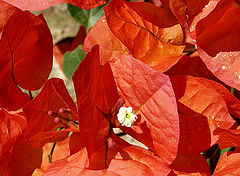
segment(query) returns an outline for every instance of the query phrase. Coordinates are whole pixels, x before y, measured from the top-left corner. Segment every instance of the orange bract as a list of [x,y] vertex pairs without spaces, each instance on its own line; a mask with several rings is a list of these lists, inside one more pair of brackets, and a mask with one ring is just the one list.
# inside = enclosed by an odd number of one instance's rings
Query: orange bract
[[184,48],[182,44],[183,38],[183,34],[182,29],[180,25],[171,13],[171,12],[162,8],[154,6],[153,4],[147,3],[129,3],[122,0],[112,0],[104,9],[106,16],[107,22],[109,27],[113,33],[128,49],[133,56],[142,61],[148,65],[153,67],[158,70],[163,72],[167,70],[177,62],[181,55]]
[[193,153],[202,152],[206,150],[211,146],[217,142],[217,136],[213,135],[213,131],[220,126],[225,126],[223,127],[229,128],[233,125],[234,121],[229,114],[229,109],[231,113],[231,106],[229,107],[227,106],[235,101],[235,105],[240,105],[240,102],[234,98],[234,101],[225,100],[226,94],[222,94],[220,90],[223,92],[229,92],[228,96],[233,96],[227,89],[222,86],[218,86],[218,83],[202,78],[189,76],[176,76],[171,79],[178,104],[178,109],[180,117],[180,132],[179,153]]
[[179,118],[177,112],[177,107],[175,97],[169,77],[130,56],[122,55],[114,58],[110,63],[116,83],[118,89],[119,95],[125,99],[125,107],[133,107],[133,112],[138,116],[138,120],[133,124],[131,128],[125,127],[120,127],[123,131],[129,134],[136,139],[144,144],[165,161],[166,164],[169,164],[176,158],[177,146],[179,138]]
[[[50,164],[47,169],[44,173],[45,176],[70,175],[74,175],[78,176],[83,175],[88,176],[92,175],[99,176],[103,176],[107,175],[111,176],[118,175],[125,176],[131,174],[131,176],[147,175],[152,176],[160,174],[161,175],[167,175],[170,171],[170,169],[162,159],[154,155],[154,153],[150,151],[136,146],[132,146],[126,142],[119,138],[113,135],[113,139],[116,143],[115,147],[112,148],[107,151],[107,158],[97,158],[100,160],[95,160],[96,163],[107,163],[107,168],[92,170],[88,168],[89,164],[88,151],[84,148],[69,157],[55,162]],[[97,155],[102,152],[99,150],[93,154]]]
[[128,54],[128,50],[121,42],[112,32],[109,28],[105,17],[103,17],[98,20],[98,21],[92,28],[87,35],[82,48],[86,53],[90,52],[92,47],[96,45],[99,45],[100,59],[101,64],[103,65],[109,60],[115,56],[121,54]]
[[84,9],[89,9],[94,8],[98,6],[100,6],[106,3],[106,1],[104,0],[43,0],[45,1],[39,0],[19,0],[15,1],[9,0],[2,0],[19,8],[23,10],[25,10],[38,11],[43,10],[58,4],[61,3],[69,3]]
[[213,176],[226,176],[224,175],[238,176],[240,172],[239,161],[240,163],[240,153],[224,152],[226,153],[222,154],[220,158],[213,174]]

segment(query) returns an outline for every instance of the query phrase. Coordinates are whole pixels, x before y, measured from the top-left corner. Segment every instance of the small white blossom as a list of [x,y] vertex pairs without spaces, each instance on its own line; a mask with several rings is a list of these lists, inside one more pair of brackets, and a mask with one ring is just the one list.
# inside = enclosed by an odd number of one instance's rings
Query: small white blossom
[[122,106],[119,110],[119,113],[117,114],[118,120],[121,124],[122,126],[131,127],[132,124],[136,121],[137,117],[133,112],[132,114],[132,107],[127,107],[129,108],[123,107]]

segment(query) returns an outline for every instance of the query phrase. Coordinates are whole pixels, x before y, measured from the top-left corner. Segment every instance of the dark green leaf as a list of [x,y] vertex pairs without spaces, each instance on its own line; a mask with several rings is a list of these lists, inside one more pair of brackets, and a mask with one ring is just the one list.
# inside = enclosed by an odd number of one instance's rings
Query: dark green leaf
[[87,54],[81,49],[82,47],[82,45],[79,45],[76,49],[70,52],[66,52],[63,59],[63,71],[66,76],[71,80],[72,78],[73,73],[74,73],[78,66],[85,56]]
[[224,153],[232,150],[232,147],[227,147],[229,148],[226,148],[220,151],[220,156]]
[[88,32],[90,28],[104,15],[104,11],[102,10],[102,6],[97,7],[89,10],[82,9],[78,7],[74,6],[70,4],[68,4],[68,9],[73,18],[83,26],[85,27]]

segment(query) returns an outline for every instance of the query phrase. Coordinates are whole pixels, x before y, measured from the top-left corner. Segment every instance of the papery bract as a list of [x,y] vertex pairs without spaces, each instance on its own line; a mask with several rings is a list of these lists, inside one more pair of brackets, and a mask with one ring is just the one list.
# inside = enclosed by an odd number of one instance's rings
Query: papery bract
[[218,139],[219,147],[220,149],[224,149],[228,147],[240,147],[240,130],[229,129],[217,128],[214,132],[215,135],[219,135]]
[[234,122],[234,121],[228,112],[228,107],[224,98],[214,87],[209,84],[207,79],[189,76],[174,76],[171,80],[178,103],[178,109],[180,117],[180,132],[179,153],[192,153],[201,152],[207,150],[211,146],[216,143],[218,137],[213,135],[213,131],[219,126],[223,126],[227,128],[230,128]]
[[[191,175],[208,176],[213,169],[210,163],[210,169],[204,157],[199,153],[218,143],[221,149],[228,147],[240,147],[240,130],[236,126],[240,116],[240,101],[223,86],[229,87],[219,82],[218,78],[227,84],[240,90],[240,78],[239,61],[240,42],[239,37],[240,25],[240,0],[162,0],[163,5],[168,8],[160,8],[148,3],[127,2],[123,0],[112,0],[105,8],[106,15],[98,21],[89,33],[84,43],[84,49],[88,53],[74,74],[73,79],[77,100],[78,111],[62,80],[56,78],[48,80],[39,94],[31,102],[28,95],[22,93],[20,87],[29,90],[39,89],[47,79],[52,65],[52,40],[48,29],[42,15],[37,17],[27,12],[21,12],[16,8],[6,4],[0,0],[4,7],[0,16],[0,34],[3,30],[0,42],[0,128],[0,175],[4,176],[29,175],[40,175],[51,176],[66,175],[93,176],[117,175],[124,176],[131,175],[135,176],[142,175],[152,176],[165,175]],[[88,9],[103,4],[105,0],[47,0],[43,3],[38,0],[17,1],[3,0],[25,9],[43,9],[62,2],[69,2],[82,8]],[[213,176],[240,175],[239,162],[239,148],[235,148],[235,153],[227,152],[222,154],[214,172]],[[178,61],[184,48],[183,44],[183,33],[180,24],[190,25],[191,36],[193,41],[190,49],[194,49],[195,42],[202,61],[197,58],[189,57],[189,53]],[[123,132],[119,136],[126,133],[144,144],[148,149],[132,145],[116,136],[112,130],[118,126]],[[127,116],[132,117],[131,123],[123,125]],[[56,144],[52,164],[48,155],[52,153]],[[58,143],[45,144],[49,142],[57,142],[66,138],[62,145]],[[8,110],[16,110],[23,107],[23,112],[11,112]],[[167,71],[171,79],[159,71]],[[212,155],[215,158],[218,154],[218,147]],[[128,107],[128,113],[119,114]],[[45,145],[44,152],[41,147]]]
[[1,109],[0,112],[0,150],[0,174],[3,176],[14,176],[19,175],[26,176],[30,176],[36,167],[40,167],[41,163],[42,155],[42,148],[34,147],[25,140],[23,139],[23,135],[27,127],[27,121],[25,117],[21,111],[12,112],[8,112],[4,109]]
[[0,159],[6,152],[8,152],[12,149],[14,145],[22,135],[27,126],[27,122],[25,117],[19,114],[11,113],[7,112],[5,109],[1,108],[0,111],[0,157],[1,155]]
[[39,0],[19,0],[15,1],[9,0],[2,0],[17,7],[23,10],[25,10],[38,11],[43,10],[58,4],[61,3],[69,3],[84,9],[90,9],[95,7],[100,6],[106,3],[106,1],[104,0],[43,0],[45,1]]
[[238,59],[240,55],[240,36],[239,32],[240,28],[240,7],[238,2],[233,0],[222,0],[224,1],[219,1],[215,8],[204,18],[197,23],[196,30],[196,42],[199,54],[201,58],[205,63],[210,71],[218,78],[225,83],[230,86],[236,88],[240,90],[240,71],[239,67],[240,63]]
[[213,87],[217,93],[219,93],[223,98],[226,103],[229,113],[237,118],[240,118],[240,100],[233,95],[228,89],[221,84],[218,83],[211,80],[205,80],[205,84],[211,86],[209,87]]
[[28,12],[22,12],[17,14],[12,15],[5,27],[3,33],[1,40],[1,45],[4,49],[1,52],[1,56],[5,58],[9,63],[13,62],[12,69],[12,73],[17,84],[23,88],[29,90],[37,90],[41,87],[48,77],[52,67],[52,38],[49,30],[45,21],[42,16],[36,16]]
[[128,54],[128,50],[121,42],[112,32],[109,28],[107,24],[106,19],[107,18],[103,17],[98,20],[98,21],[92,28],[87,35],[83,45],[83,48],[82,48],[87,54],[90,50],[91,52],[91,48],[96,45],[99,45],[100,58],[101,62],[99,63],[104,64],[109,60],[115,56],[121,54]]
[[[82,141],[83,139],[82,145],[86,147],[88,151],[89,159],[94,151],[100,150],[106,147],[105,143],[109,134],[110,126],[109,122],[106,116],[109,113],[116,103],[119,97],[117,91],[115,83],[113,78],[111,69],[108,62],[104,65],[100,65],[99,46],[95,46],[86,56],[79,66],[75,72],[73,76],[73,80],[77,98],[79,130],[80,130]],[[102,157],[104,158],[105,153],[102,153]],[[99,167],[94,165],[93,167]]]
[[114,35],[118,37],[121,42],[127,47],[132,55],[138,59],[139,59],[148,65],[153,67],[163,72],[167,70],[177,62],[184,48],[182,44],[183,40],[183,33],[180,25],[171,13],[171,12],[162,8],[154,6],[153,4],[147,3],[142,3],[126,2],[123,0],[112,0],[104,9],[108,25]]
[[46,80],[51,70],[52,66],[52,38],[49,30],[46,24],[43,20],[42,16],[38,17],[34,15],[29,12],[20,12],[11,16],[8,21],[4,28],[0,44],[1,49],[0,54],[1,59],[0,74],[0,105],[10,110],[15,110],[21,107],[25,103],[29,100],[28,96],[22,93],[18,86],[28,90],[36,90],[40,88]]
[[0,39],[1,37],[2,31],[4,26],[7,22],[10,17],[14,14],[18,12],[21,12],[21,10],[1,0],[0,1],[0,8],[1,6],[0,13]]
[[212,4],[213,4],[219,0],[161,0],[164,6],[169,8],[182,26],[184,24],[187,22],[191,28],[191,32],[194,28],[195,31],[196,21],[198,21],[202,18],[204,13],[206,14],[206,9],[208,9],[212,8]]
[[187,8],[187,10],[186,11],[189,19],[187,20],[189,20],[189,24],[192,24],[193,19],[200,13],[201,13],[203,9],[207,4],[208,6],[208,4],[210,0],[186,0]]
[[139,120],[134,123],[131,128],[125,127],[120,127],[123,131],[129,134],[133,137],[147,146],[152,151],[166,162],[166,164],[170,164],[175,159],[177,151],[177,146],[179,138],[179,121],[175,96],[171,85],[169,77],[153,69],[142,62],[130,56],[120,55],[111,60],[110,62],[114,77],[118,90],[120,96],[124,98],[126,102],[125,105],[133,108],[133,112],[137,115]]
[[215,8],[219,1],[220,0],[205,0],[201,1],[197,0],[196,2],[191,0],[189,0],[188,3],[190,7],[188,8],[189,16],[189,33],[190,35],[196,43],[196,27],[198,22],[204,18],[207,17],[210,12]]
[[240,116],[240,101],[225,87],[226,85],[216,78],[207,68],[203,61],[198,57],[193,57],[183,56],[176,65],[174,65],[171,69],[164,73],[171,77],[179,75],[187,75],[191,76],[207,78],[208,79],[204,79],[204,83],[209,86],[214,88],[216,92],[218,92],[223,98],[228,108],[229,113],[234,116],[239,118]]
[[[28,127],[25,133],[25,137],[30,141],[38,146],[42,146],[45,142],[52,142],[57,139],[61,140],[67,137],[69,131],[54,131],[60,127],[68,128],[67,121],[70,120],[76,120],[77,118],[76,112],[76,108],[75,104],[70,96],[67,91],[64,84],[63,80],[56,78],[52,78],[46,82],[42,90],[33,100],[29,102],[22,108],[25,113],[28,121]],[[55,117],[48,114],[49,110],[53,113],[57,113],[61,116],[59,123],[55,123],[54,119]],[[70,110],[68,114],[62,114],[58,113],[60,108],[66,109]]]
[[28,140],[30,144],[37,147],[41,147],[43,146],[47,143],[52,142],[56,142],[61,141],[68,137],[69,133],[70,132],[74,132],[76,131],[77,133],[77,130],[67,129],[62,129],[64,130],[55,131],[51,131],[41,132],[41,131],[35,135],[31,136],[30,136]]
[[[59,131],[55,131],[58,127],[62,127],[69,128],[68,120],[72,118],[76,120],[76,108],[75,104],[69,95],[66,89],[62,80],[56,78],[48,81],[44,86],[41,92],[31,101],[26,104],[23,108],[27,118],[20,116],[22,113],[15,112],[15,114],[10,114],[5,117],[9,117],[9,121],[4,120],[5,123],[1,123],[3,133],[1,133],[1,139],[3,142],[3,147],[5,154],[1,152],[0,165],[1,172],[5,176],[11,176],[20,175],[27,176],[32,174],[35,169],[41,167],[42,159],[42,146],[46,143],[50,142],[54,142],[62,140],[67,137],[70,131],[75,131],[67,129]],[[54,117],[50,116],[49,110],[54,111],[51,113],[59,112],[60,108],[62,113],[65,109],[69,109],[69,113],[65,115],[61,113],[61,124],[60,122],[56,124],[54,121]],[[19,125],[16,124],[15,121],[19,123]],[[14,127],[14,130],[10,129]],[[10,118],[11,116],[14,120]],[[7,135],[9,132],[9,137]],[[6,111],[4,111],[6,115]]]
[[240,153],[224,152],[226,153],[222,154],[217,165],[213,174],[213,176],[227,176],[225,175],[234,176],[238,176],[240,172],[239,161],[240,163]]
[[179,22],[179,23],[183,25],[184,24],[185,24],[187,20],[186,15],[186,11],[188,7],[187,8],[186,0],[161,0],[161,1],[165,7],[168,7],[174,15]]
[[183,55],[177,64],[176,64],[168,70],[168,71],[164,73],[168,75],[171,77],[179,75],[189,75],[193,76],[202,77],[213,80],[216,80],[216,78],[212,73],[212,72],[208,70],[205,64],[201,59],[200,57],[196,56],[191,56],[193,55],[187,56],[188,55]]
[[[11,154],[8,165],[5,169],[4,167],[3,176],[14,176],[18,175],[25,176],[31,176],[34,170],[39,167],[41,166],[42,154],[42,148],[34,147],[32,145],[25,141],[19,143],[12,149]],[[1,160],[0,158],[0,162],[1,164]]]
[[113,140],[117,143],[113,148],[109,148],[107,154],[107,159],[103,158],[99,158],[99,161],[95,162],[104,162],[108,163],[108,167],[104,169],[92,170],[87,167],[89,162],[87,149],[85,148],[67,158],[60,160],[50,164],[44,174],[46,176],[68,175],[66,174],[74,175],[80,175],[87,176],[91,175],[102,176],[108,175],[111,176],[116,175],[125,176],[130,174],[134,176],[145,175],[153,176],[156,175],[165,175],[169,173],[169,169],[160,158],[156,156],[150,151],[136,146],[132,146],[128,143],[124,142],[120,139],[113,137]]
[[178,175],[183,176],[187,175],[192,176],[210,176],[210,171],[209,166],[206,160],[201,154],[197,153],[195,154],[189,154],[187,155],[179,154],[175,160],[171,165],[171,167],[175,174]]
[[[57,142],[54,148],[54,150],[52,158],[52,162],[54,162],[61,159],[68,157],[70,154],[69,145],[69,141],[70,137],[69,137],[65,139],[65,140]],[[55,143],[46,143],[43,147],[43,157],[41,166],[41,170],[44,171],[47,167],[49,163],[49,155],[51,152],[52,148],[54,144]]]

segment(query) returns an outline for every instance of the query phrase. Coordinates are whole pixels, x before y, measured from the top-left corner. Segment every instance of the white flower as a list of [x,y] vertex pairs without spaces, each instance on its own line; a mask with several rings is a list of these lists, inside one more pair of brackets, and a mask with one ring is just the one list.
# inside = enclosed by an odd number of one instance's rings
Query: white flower
[[132,107],[127,107],[129,108],[123,107],[122,106],[119,110],[119,113],[117,114],[118,120],[121,124],[122,126],[131,127],[132,124],[136,121],[137,117],[133,112],[132,114]]

